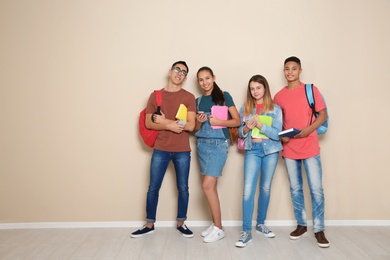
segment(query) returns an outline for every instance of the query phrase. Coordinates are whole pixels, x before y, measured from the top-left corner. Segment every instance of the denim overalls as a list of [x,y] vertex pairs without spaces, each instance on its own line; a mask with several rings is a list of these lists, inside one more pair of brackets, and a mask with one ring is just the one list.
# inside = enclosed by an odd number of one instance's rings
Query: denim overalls
[[[194,134],[197,138],[197,146],[198,160],[200,164],[200,170],[201,174],[210,176],[214,177],[218,177],[222,176],[222,170],[226,162],[227,157],[228,149],[230,145],[230,140],[226,139],[223,129],[213,129],[210,124],[208,119],[202,123],[201,128]],[[209,112],[205,112],[205,116],[209,117],[211,113]],[[197,103],[199,111],[200,98],[199,98]]]

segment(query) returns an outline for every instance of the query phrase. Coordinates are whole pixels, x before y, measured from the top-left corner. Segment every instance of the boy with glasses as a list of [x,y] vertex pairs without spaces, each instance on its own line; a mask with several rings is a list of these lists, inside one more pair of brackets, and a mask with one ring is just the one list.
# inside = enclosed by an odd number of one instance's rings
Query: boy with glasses
[[322,171],[318,135],[316,129],[326,121],[327,117],[326,106],[320,93],[317,88],[313,86],[313,90],[315,102],[315,109],[319,114],[317,118],[313,118],[312,110],[308,104],[305,92],[305,84],[301,82],[299,77],[302,71],[300,60],[296,57],[288,57],[284,63],[284,74],[288,84],[274,96],[274,102],[282,108],[283,114],[283,129],[297,128],[301,132],[292,138],[286,137],[282,137],[283,149],[282,155],[284,159],[290,183],[290,189],[294,210],[294,214],[297,220],[297,228],[290,235],[290,239],[294,240],[298,239],[307,232],[307,227],[306,212],[304,202],[302,171],[302,164],[304,165],[306,173],[311,196],[312,204],[313,232],[314,231],[318,246],[324,248],[329,247],[329,243],[324,234],[324,194],[322,184]]
[[[131,237],[136,238],[154,232],[154,224],[156,220],[156,215],[159,193],[165,173],[171,160],[175,169],[178,194],[177,231],[186,237],[193,237],[193,232],[183,223],[187,218],[188,200],[189,202],[188,182],[190,166],[190,155],[189,132],[193,131],[195,125],[196,105],[194,94],[182,89],[182,85],[185,81],[189,70],[187,64],[183,61],[177,61],[172,66],[168,73],[169,77],[168,84],[161,92],[162,96],[161,115],[155,114],[157,109],[156,98],[154,91],[150,96],[146,108],[146,127],[150,129],[154,129],[159,131],[154,147],[150,168],[150,181],[147,194],[146,209],[146,224],[140,229],[132,233]],[[186,124],[179,124],[179,121],[175,117],[181,103],[188,108],[187,120]]]

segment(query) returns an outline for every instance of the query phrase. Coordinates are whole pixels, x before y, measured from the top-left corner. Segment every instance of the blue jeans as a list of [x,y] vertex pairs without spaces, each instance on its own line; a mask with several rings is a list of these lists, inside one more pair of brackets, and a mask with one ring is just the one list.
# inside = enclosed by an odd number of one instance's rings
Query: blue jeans
[[318,155],[307,159],[297,160],[284,158],[290,183],[290,189],[294,210],[294,214],[297,220],[297,224],[303,226],[307,226],[306,211],[305,209],[303,187],[302,170],[302,163],[304,165],[311,197],[312,205],[313,231],[316,233],[324,230],[324,194],[322,184],[322,171],[320,155]]
[[252,228],[252,219],[254,208],[254,198],[257,186],[257,181],[261,171],[260,182],[259,180],[260,189],[258,201],[257,224],[264,224],[266,217],[270,198],[271,184],[279,157],[279,153],[278,152],[266,155],[264,153],[260,143],[252,143],[252,149],[246,151],[244,162],[244,182],[243,203],[242,207],[243,211],[243,231],[250,232]]
[[177,221],[185,221],[187,217],[188,204],[189,200],[189,191],[188,184],[190,165],[190,158],[191,160],[190,152],[170,152],[154,149],[151,161],[150,172],[150,182],[147,194],[146,209],[146,221],[154,223],[156,220],[156,215],[159,193],[167,168],[171,160],[173,162],[176,174],[176,183],[178,191],[178,204]]

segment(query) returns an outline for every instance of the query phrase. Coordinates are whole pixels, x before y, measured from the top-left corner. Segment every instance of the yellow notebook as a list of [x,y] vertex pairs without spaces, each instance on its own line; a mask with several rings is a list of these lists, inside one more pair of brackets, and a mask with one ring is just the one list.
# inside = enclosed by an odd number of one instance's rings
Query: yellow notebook
[[179,108],[176,115],[176,119],[180,120],[184,120],[182,121],[187,122],[187,108],[184,104],[180,104]]
[[[272,126],[272,124],[273,118],[270,116],[258,115],[259,119],[259,121],[263,124],[267,125],[268,126]],[[261,133],[259,128],[255,127],[252,131],[252,135],[251,133],[252,138],[256,138],[269,139],[269,137]]]

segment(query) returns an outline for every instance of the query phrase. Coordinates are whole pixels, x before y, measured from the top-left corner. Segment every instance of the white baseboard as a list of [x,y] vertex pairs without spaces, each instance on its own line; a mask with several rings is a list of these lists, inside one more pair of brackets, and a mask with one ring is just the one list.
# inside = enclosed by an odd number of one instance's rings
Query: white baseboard
[[[0,229],[26,229],[49,228],[119,228],[140,227],[146,222],[142,221],[130,221],[128,222],[42,222],[20,223],[0,223]],[[390,226],[390,220],[325,220],[325,226]],[[296,220],[271,220],[264,223],[269,226],[296,226]],[[209,221],[186,221],[187,226],[209,226],[211,222]],[[159,221],[155,223],[157,227],[172,227],[176,225],[176,221]],[[227,227],[230,226],[241,226],[243,221],[223,221],[223,226]],[[312,227],[312,222],[308,220],[308,225]]]

